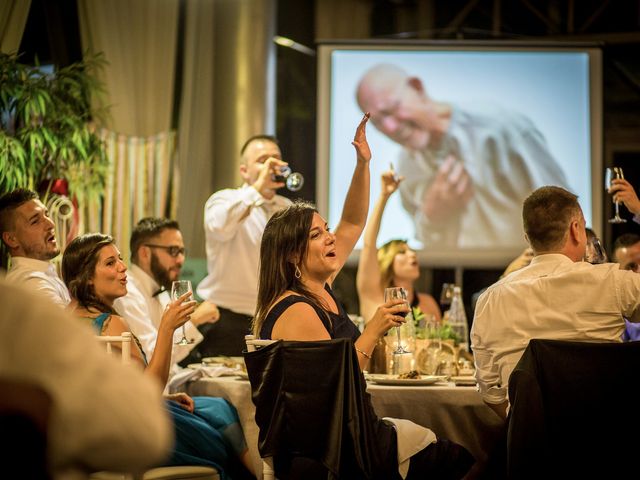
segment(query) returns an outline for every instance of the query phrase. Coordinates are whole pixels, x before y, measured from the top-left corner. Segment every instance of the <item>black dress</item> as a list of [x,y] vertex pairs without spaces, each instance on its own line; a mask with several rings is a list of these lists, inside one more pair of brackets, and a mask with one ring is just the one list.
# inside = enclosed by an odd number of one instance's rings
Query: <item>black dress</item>
[[[426,478],[443,479],[461,479],[474,462],[473,457],[464,447],[439,437],[437,443],[430,445],[411,457],[410,465],[407,480]],[[260,339],[270,339],[274,325],[283,312],[292,305],[300,302],[309,304],[316,312],[332,339],[343,338],[348,338],[355,342],[360,335],[359,330],[350,319],[341,304],[335,297],[330,287],[325,284],[325,289],[334,300],[338,308],[338,313],[327,311],[317,306],[306,297],[298,295],[289,295],[274,305],[266,317],[260,332]],[[391,479],[401,479],[398,471],[397,448],[396,432],[392,424],[377,417],[373,408],[369,394],[366,393],[366,405],[374,422],[375,440],[378,478]],[[289,478],[296,478],[297,474],[293,473]]]

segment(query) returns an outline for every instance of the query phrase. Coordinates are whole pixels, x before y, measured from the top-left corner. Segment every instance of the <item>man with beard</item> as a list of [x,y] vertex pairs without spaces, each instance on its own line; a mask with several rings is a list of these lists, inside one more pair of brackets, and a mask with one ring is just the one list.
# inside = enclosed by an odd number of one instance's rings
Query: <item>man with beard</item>
[[[179,279],[185,256],[184,242],[177,222],[169,219],[148,217],[140,220],[134,228],[130,239],[131,261],[132,265],[128,272],[127,295],[116,300],[114,306],[117,311],[127,322],[132,332],[139,340],[143,350],[149,359],[154,349],[160,323],[164,309],[169,300],[169,294],[172,282]],[[182,335],[182,329],[176,329],[172,358],[172,367],[175,372],[175,365],[186,357],[194,346],[201,341],[203,337],[194,325],[207,322],[213,322],[218,319],[219,314],[216,306],[210,302],[203,302],[197,309],[185,325],[186,337],[195,341],[186,345],[175,345]]]
[[37,194],[30,190],[21,188],[5,194],[0,199],[0,235],[11,256],[11,265],[5,280],[13,284],[21,284],[29,290],[45,297],[64,308],[71,301],[67,288],[59,277],[54,266],[50,261],[57,256],[60,252],[55,235],[55,227],[46,207],[40,200]]

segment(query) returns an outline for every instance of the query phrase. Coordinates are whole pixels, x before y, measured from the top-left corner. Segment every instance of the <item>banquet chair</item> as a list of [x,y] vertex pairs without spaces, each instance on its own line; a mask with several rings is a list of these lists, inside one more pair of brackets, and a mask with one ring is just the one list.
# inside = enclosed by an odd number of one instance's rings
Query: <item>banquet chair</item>
[[597,343],[532,339],[509,379],[509,397],[510,405],[507,440],[507,474],[509,478],[525,479],[534,478],[635,478],[637,474],[636,458],[638,450],[637,443],[633,439],[640,429],[640,417],[636,413],[635,399],[640,388],[640,342],[616,343]]
[[351,340],[343,338],[323,341],[277,341],[252,351],[245,352],[244,356],[252,393],[252,400],[256,408],[255,420],[259,428],[258,449],[263,460],[269,459],[278,478],[330,479],[335,478],[390,478],[395,475],[385,475],[377,470],[380,460],[376,447],[376,417],[367,400],[366,386]]
[[48,426],[53,405],[53,401],[50,395],[41,387],[26,380],[17,380],[16,378],[0,377],[0,430],[3,434],[4,438],[3,446],[0,450],[0,478],[26,478],[36,480],[49,480],[51,476],[47,460],[47,440]]
[[[214,468],[206,466],[197,466],[173,466],[152,468],[140,473],[134,473],[110,472],[104,471],[92,473],[89,478],[92,480],[220,480],[219,472]],[[132,336],[131,332],[124,332],[118,336],[97,336],[95,337],[99,342],[104,343],[109,354],[113,354],[113,345],[119,343],[119,347],[123,364],[131,364],[131,350]]]

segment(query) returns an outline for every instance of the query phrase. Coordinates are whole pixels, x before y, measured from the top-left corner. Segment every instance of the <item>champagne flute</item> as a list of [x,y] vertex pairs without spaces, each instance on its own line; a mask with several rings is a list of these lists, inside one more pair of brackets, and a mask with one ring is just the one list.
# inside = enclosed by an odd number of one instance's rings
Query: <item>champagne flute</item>
[[[618,167],[606,167],[605,184],[605,188],[607,192],[612,185],[612,181],[615,179],[624,179],[622,168]],[[615,215],[613,218],[609,219],[609,223],[626,223],[626,219],[621,218],[619,214],[619,202],[615,202]]]
[[[177,280],[172,282],[171,295],[171,300],[176,300],[187,292],[191,293],[191,298],[193,295],[191,281],[187,280]],[[179,345],[185,345],[193,343],[193,340],[187,339],[186,334],[185,326],[183,323],[182,328],[182,338],[174,344]]]

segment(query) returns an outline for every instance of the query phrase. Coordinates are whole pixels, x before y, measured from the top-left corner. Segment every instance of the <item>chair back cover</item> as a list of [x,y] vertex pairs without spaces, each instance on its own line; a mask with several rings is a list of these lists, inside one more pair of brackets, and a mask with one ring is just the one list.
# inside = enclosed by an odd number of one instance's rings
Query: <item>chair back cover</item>
[[640,418],[638,414],[637,393],[640,389],[640,342],[620,343],[596,343],[532,339],[509,379],[510,410],[508,428],[508,452],[507,469],[509,478],[627,478],[627,471],[637,478],[638,466],[636,460],[639,450],[636,440],[629,442],[627,438],[636,438],[640,428]]
[[252,400],[256,407],[255,419],[259,429],[258,447],[262,457],[274,456],[278,476],[278,457],[304,457],[320,462],[328,471],[327,478],[393,478],[395,474],[383,471],[381,456],[388,452],[381,452],[377,440],[377,431],[380,426],[366,391],[366,383],[362,374],[350,338],[310,342],[280,341],[245,354],[245,361],[252,390]]

